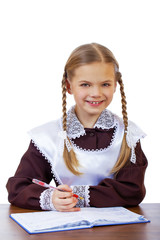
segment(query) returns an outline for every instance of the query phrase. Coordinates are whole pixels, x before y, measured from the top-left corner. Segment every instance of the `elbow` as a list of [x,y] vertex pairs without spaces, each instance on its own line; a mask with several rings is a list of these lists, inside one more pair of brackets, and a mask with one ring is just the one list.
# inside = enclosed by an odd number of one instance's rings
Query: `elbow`
[[136,206],[140,204],[143,200],[146,194],[146,190],[144,185],[143,187],[140,188],[140,187],[135,191],[134,192],[134,193],[131,198],[127,201],[127,203],[128,201],[127,206]]
[[137,205],[139,205],[143,200],[146,194],[146,190],[144,186],[143,187],[143,188],[139,190],[139,193],[137,195]]
[[9,203],[13,204],[14,206],[15,204],[16,195],[14,189],[14,188],[11,183],[9,179],[6,185],[6,188],[8,192],[8,199]]
[[13,177],[9,178],[9,179],[6,185],[6,188],[8,192],[8,199],[9,203],[10,203],[14,205],[19,207],[18,198],[19,200],[19,195],[21,192],[22,188],[19,187],[22,185],[18,184],[18,183],[14,177]]

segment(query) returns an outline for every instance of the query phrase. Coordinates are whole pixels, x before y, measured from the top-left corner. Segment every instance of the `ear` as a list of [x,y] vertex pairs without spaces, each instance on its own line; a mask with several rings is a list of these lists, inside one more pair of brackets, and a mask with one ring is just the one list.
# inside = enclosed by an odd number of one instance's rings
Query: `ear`
[[71,94],[72,94],[71,87],[70,86],[70,82],[67,78],[66,81],[66,88],[68,93]]

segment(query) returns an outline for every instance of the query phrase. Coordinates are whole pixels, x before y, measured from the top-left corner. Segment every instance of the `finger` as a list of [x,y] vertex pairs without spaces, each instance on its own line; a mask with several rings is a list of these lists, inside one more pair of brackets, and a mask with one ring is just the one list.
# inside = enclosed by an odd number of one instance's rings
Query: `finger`
[[58,207],[60,211],[69,211],[69,210],[77,207],[75,207],[77,203],[77,200],[76,202],[66,205],[60,205],[56,207]]
[[72,205],[73,206],[68,206],[71,208],[75,206],[77,204],[78,200],[78,199],[74,197],[64,198],[60,198],[58,194],[58,197],[54,192],[52,199],[52,201],[54,205],[56,208],[56,209],[62,206]]
[[72,189],[67,185],[59,185],[57,188],[57,189],[62,190],[68,192],[72,192]]
[[74,208],[76,205],[78,201],[78,200],[74,198],[69,198],[71,199],[61,199],[63,200],[58,199],[58,201],[55,201],[55,205],[53,206],[55,206],[57,210],[62,211],[66,210],[68,211],[70,209]]
[[56,190],[55,196],[60,199],[70,198],[74,195],[73,194],[72,192],[62,192],[58,190]]
[[67,206],[68,205],[72,205],[70,204],[74,205],[72,207],[76,205],[78,201],[76,198],[72,197],[64,199],[58,199],[58,204],[61,205]]

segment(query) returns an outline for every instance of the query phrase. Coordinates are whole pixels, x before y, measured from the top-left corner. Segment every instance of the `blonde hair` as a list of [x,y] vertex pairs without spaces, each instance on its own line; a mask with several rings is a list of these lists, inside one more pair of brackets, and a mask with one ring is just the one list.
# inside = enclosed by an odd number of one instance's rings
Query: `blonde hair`
[[[63,130],[66,131],[67,129],[67,124],[66,101],[66,91],[67,93],[66,81],[68,78],[71,79],[73,78],[75,69],[83,65],[95,62],[113,63],[115,70],[115,77],[120,86],[121,98],[122,107],[122,111],[124,126],[124,135],[122,143],[119,157],[115,165],[111,171],[111,173],[116,173],[126,164],[129,157],[131,153],[131,151],[126,142],[126,134],[128,126],[128,120],[127,111],[126,104],[127,106],[126,97],[124,91],[124,87],[121,74],[119,71],[119,65],[112,52],[107,48],[99,44],[95,43],[90,43],[92,44],[87,44],[80,46],[73,51],[67,61],[65,66],[64,71],[62,82],[62,100],[63,122]],[[80,164],[72,147],[69,152],[66,145],[66,141],[64,141],[64,148],[63,157],[66,165],[69,170],[74,174],[78,176],[82,174],[79,170]],[[67,136],[67,139],[71,145],[71,142]]]

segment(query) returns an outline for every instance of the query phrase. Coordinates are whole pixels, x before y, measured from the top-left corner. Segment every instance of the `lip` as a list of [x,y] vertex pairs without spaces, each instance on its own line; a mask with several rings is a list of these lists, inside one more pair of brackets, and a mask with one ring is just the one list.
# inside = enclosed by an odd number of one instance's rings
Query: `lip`
[[87,101],[89,100],[85,101],[91,106],[96,107],[100,106],[104,101],[105,100],[97,101]]

